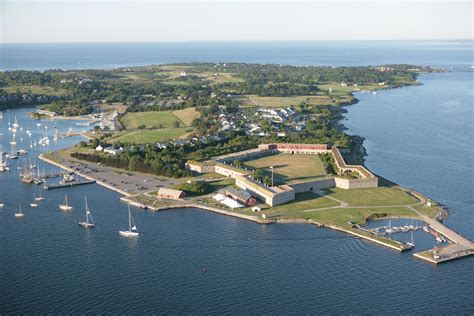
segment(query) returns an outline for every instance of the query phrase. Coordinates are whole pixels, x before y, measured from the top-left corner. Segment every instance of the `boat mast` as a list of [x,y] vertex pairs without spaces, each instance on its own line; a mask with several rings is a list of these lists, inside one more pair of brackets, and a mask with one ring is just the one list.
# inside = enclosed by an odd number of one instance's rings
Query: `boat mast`
[[130,204],[128,204],[129,222],[129,231],[132,231],[131,221],[131,217]]
[[89,224],[89,212],[90,214],[87,203],[87,199],[85,196],[85,200],[86,216],[86,223]]

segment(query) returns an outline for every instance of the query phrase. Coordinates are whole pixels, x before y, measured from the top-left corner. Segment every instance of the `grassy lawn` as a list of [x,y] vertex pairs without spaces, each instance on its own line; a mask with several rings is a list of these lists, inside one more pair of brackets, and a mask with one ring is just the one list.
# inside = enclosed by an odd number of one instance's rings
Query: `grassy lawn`
[[348,222],[360,224],[364,224],[369,216],[377,214],[381,217],[387,216],[400,217],[417,217],[416,213],[405,207],[395,207],[391,208],[375,208],[363,209],[357,208],[335,209],[328,209],[311,212],[295,214],[297,217],[315,220],[322,223],[327,223],[346,228],[349,228],[353,225]]
[[327,189],[324,191],[330,196],[347,203],[352,206],[379,206],[402,205],[414,204],[418,202],[416,198],[395,187],[379,187],[377,188],[371,188],[347,190],[335,188]]
[[221,180],[209,182],[209,186],[210,184],[214,189],[214,191],[216,191],[225,187],[234,185],[235,183],[235,179],[230,178],[226,178]]
[[147,128],[159,128],[160,124],[164,128],[170,128],[174,127],[174,122],[178,121],[181,126],[186,125],[170,111],[153,111],[151,112],[144,112],[128,113],[122,118],[122,122],[126,129],[136,129],[143,124]]
[[43,156],[46,158],[58,163],[59,163],[63,160],[61,158],[57,156],[56,152],[49,151],[44,153],[43,152]]
[[135,130],[137,131],[123,133],[109,139],[111,141],[118,141],[126,143],[128,142],[143,143],[154,143],[168,140],[180,137],[186,133],[187,128],[166,128],[168,129],[145,130]]
[[421,213],[422,213],[430,217],[435,218],[439,211],[439,206],[437,206],[433,201],[433,205],[430,207],[426,207],[423,205],[417,205],[413,207],[415,209]]
[[243,164],[250,169],[258,168],[262,168],[269,174],[271,174],[270,166],[274,166],[274,175],[275,183],[279,184],[297,181],[303,181],[325,176],[325,172],[318,156],[312,155],[301,155],[277,154],[250,161],[247,161]]
[[[293,216],[302,212],[300,211],[307,210],[336,206],[340,205],[338,203],[329,199],[320,196],[310,192],[305,192],[296,194],[295,200],[289,203],[284,204],[272,207],[265,210],[265,213],[272,215]],[[300,215],[296,217],[301,217]]]
[[247,100],[243,99],[242,102],[243,103],[250,106],[275,107],[279,108],[283,107],[287,107],[292,105],[299,109],[300,102],[305,102],[309,104],[318,105],[336,104],[344,102],[349,102],[354,98],[347,93],[339,95],[329,96],[325,94],[318,95],[304,96],[280,97],[264,97],[253,95],[248,95]]
[[173,111],[172,114],[176,117],[183,123],[187,126],[191,126],[194,119],[198,118],[201,114],[193,107],[189,107],[191,108],[187,108]]

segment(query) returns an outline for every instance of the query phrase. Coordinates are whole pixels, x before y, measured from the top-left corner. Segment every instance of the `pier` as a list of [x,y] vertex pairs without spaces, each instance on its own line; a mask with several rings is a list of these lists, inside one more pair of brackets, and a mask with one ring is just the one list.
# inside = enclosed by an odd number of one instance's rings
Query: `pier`
[[474,254],[474,243],[464,237],[436,220],[421,213],[412,208],[429,227],[429,228],[450,240],[452,243],[445,246],[414,254],[415,257],[432,263],[437,264],[469,256]]
[[50,185],[45,184],[43,187],[46,190],[54,189],[59,188],[71,187],[76,186],[82,185],[95,183],[95,181],[93,180],[82,180],[80,181],[76,181],[63,183]]

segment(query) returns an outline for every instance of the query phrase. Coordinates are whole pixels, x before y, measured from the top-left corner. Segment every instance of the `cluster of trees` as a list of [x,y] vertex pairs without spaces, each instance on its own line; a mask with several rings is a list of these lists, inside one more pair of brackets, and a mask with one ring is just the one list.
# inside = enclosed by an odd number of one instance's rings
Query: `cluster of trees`
[[70,116],[84,115],[89,114],[93,112],[93,106],[79,99],[75,99],[70,101],[62,100],[56,100],[52,102],[46,106],[44,108],[50,111],[53,111],[61,115]]
[[10,108],[18,107],[39,105],[48,103],[58,99],[58,97],[43,95],[39,95],[31,93],[26,93],[18,92],[8,93],[0,88],[0,110],[4,110]]
[[186,182],[179,185],[178,189],[184,191],[187,195],[192,196],[198,196],[207,194],[211,192],[212,192],[212,186],[208,183],[204,181],[194,181],[190,182]]
[[329,175],[335,175],[338,173],[338,169],[335,163],[334,158],[332,155],[333,154],[326,153],[324,154],[320,154],[319,157],[322,163],[326,173]]
[[271,176],[266,173],[266,172],[259,168],[256,168],[253,172],[251,176],[256,180],[262,183],[267,186],[272,186],[272,181]]
[[34,71],[17,70],[11,71],[0,72],[0,86],[13,85],[50,85],[54,84],[58,82],[57,78],[53,75],[54,71],[44,71],[46,72]]
[[144,151],[140,151],[136,145],[130,150],[126,150],[120,154],[115,156],[99,153],[88,153],[76,152],[71,154],[71,157],[96,163],[100,163],[104,165],[128,170],[154,174],[177,178],[192,175],[192,173],[185,168],[185,163],[187,160],[184,156],[182,150],[171,148],[166,148],[160,151],[155,150],[152,146],[147,146]]

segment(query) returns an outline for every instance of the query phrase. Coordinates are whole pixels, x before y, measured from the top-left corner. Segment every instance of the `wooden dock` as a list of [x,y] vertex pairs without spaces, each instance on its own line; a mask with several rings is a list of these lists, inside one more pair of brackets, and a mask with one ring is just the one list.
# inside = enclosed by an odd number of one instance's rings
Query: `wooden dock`
[[45,184],[44,187],[44,189],[48,190],[52,189],[70,187],[82,185],[95,183],[95,181],[93,180],[80,180],[82,181],[65,182],[67,183],[49,185]]

